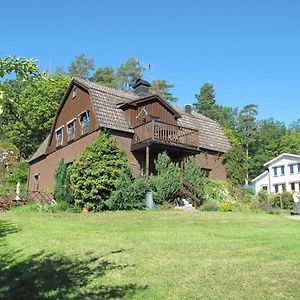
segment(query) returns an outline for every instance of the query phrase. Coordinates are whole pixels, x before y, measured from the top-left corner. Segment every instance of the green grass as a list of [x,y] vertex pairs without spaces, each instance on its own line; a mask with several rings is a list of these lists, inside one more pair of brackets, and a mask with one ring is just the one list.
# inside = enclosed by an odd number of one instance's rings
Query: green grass
[[141,299],[299,299],[300,291],[300,222],[288,219],[286,215],[276,215],[240,213],[162,211],[154,212],[110,212],[98,214],[48,214],[21,212],[15,212],[0,214],[0,261],[1,265],[0,284],[0,299],[106,299],[110,298]]

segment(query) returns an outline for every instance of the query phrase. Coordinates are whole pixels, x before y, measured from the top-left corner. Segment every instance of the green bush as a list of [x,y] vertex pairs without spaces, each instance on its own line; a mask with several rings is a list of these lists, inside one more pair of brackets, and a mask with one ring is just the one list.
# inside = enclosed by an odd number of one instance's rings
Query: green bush
[[97,211],[107,209],[107,205],[106,202],[116,188],[117,183],[120,177],[124,173],[130,176],[130,167],[126,156],[124,150],[118,148],[115,142],[109,138],[108,134],[102,132],[97,139],[84,150],[80,153],[79,158],[69,167],[71,181],[73,188],[73,193],[75,205],[81,208],[85,207],[90,210]]
[[219,203],[218,206],[218,211],[223,212],[231,212],[233,209],[232,204],[229,202],[221,202],[223,203]]
[[13,187],[15,187],[19,181],[22,186],[27,184],[28,167],[28,163],[26,161],[22,161],[22,162],[17,163],[13,172],[9,175],[8,175],[6,180],[9,185]]
[[282,209],[288,210],[292,210],[294,205],[294,204],[291,192],[285,192],[281,193],[270,196],[269,200],[271,205],[274,207],[279,208],[281,208],[281,202],[282,204]]
[[107,201],[107,205],[109,209],[114,210],[122,210],[143,209],[144,205],[145,194],[150,190],[150,185],[148,180],[143,177],[132,181],[128,176],[124,175],[118,181],[116,185],[116,190],[112,192],[111,197]]
[[209,200],[205,202],[204,203],[201,207],[201,210],[206,211],[217,211],[218,209],[218,205],[216,201]]
[[270,201],[269,197],[268,192],[264,190],[260,190],[258,193],[257,198],[258,198],[258,202],[263,203],[269,203]]
[[185,162],[184,169],[184,180],[196,188],[199,196],[203,195],[204,185],[206,184],[207,180],[201,168],[195,159],[190,159]]
[[73,199],[72,198],[71,185],[70,178],[68,170],[68,165],[65,163],[63,157],[59,162],[57,169],[55,170],[54,179],[54,189],[53,196],[55,200],[57,203],[64,202],[67,204],[71,204]]
[[203,197],[204,201],[208,201],[210,200],[218,202],[229,201],[233,201],[235,200],[231,194],[227,182],[214,180],[207,180],[204,185],[203,188]]
[[175,198],[176,193],[182,188],[182,180],[181,175],[180,168],[177,164],[172,162],[168,155],[164,152],[165,153],[160,153],[155,161],[155,167],[157,172],[157,176],[152,176],[149,178],[153,193],[153,197],[156,204],[161,204],[166,201],[167,202],[173,202]]

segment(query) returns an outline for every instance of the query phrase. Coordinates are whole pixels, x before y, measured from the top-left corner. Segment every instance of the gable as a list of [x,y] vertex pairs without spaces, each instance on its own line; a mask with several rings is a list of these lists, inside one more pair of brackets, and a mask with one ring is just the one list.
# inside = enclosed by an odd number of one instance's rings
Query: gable
[[[82,129],[82,125],[80,121],[81,115],[85,112],[87,112],[89,119],[89,128],[88,132],[93,132],[99,127],[97,118],[95,114],[89,91],[84,87],[79,84],[72,81],[56,114],[54,122],[52,128],[49,141],[47,153],[50,153],[56,150],[56,134],[57,130],[62,130],[62,146],[66,146],[70,142],[80,139],[83,134]],[[75,126],[74,136],[74,140],[68,141],[67,137],[68,133],[67,126],[73,121]],[[76,93],[74,95],[73,92],[74,87],[76,89]]]
[[300,156],[298,155],[284,153],[280,155],[271,160],[264,164],[264,166],[273,168],[271,167],[286,165],[300,163]]
[[120,106],[123,110],[129,122],[133,128],[151,120],[153,118],[161,122],[169,124],[177,125],[177,119],[181,116],[173,107],[157,96],[151,96],[143,98],[123,104]]

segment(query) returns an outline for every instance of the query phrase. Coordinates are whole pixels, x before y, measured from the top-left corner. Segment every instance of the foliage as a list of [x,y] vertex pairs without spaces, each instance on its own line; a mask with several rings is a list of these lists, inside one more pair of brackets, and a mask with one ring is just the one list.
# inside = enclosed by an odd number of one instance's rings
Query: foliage
[[209,200],[205,202],[204,202],[202,206],[201,205],[201,210],[206,211],[217,211],[218,209],[218,205],[217,201]]
[[72,203],[72,196],[71,187],[70,176],[68,170],[68,165],[64,162],[64,158],[62,158],[59,162],[57,169],[55,170],[54,177],[54,189],[53,196],[56,202],[64,202],[68,204]]
[[22,56],[19,57],[15,56],[10,56],[10,55],[3,58],[0,58],[0,77],[4,77],[4,76],[13,72],[15,72],[16,76],[20,78],[26,79],[40,77],[41,75],[40,71],[37,65],[37,60],[33,59],[34,58],[29,59]]
[[165,80],[153,80],[150,87],[150,92],[153,94],[158,95],[163,99],[166,101],[172,102],[176,102],[178,100],[169,90],[174,87],[174,85],[169,83]]
[[217,180],[207,180],[204,185],[203,188],[203,197],[204,201],[208,201],[213,200],[219,202],[228,201],[233,199],[233,198],[230,192],[229,183],[223,181]]
[[114,69],[111,67],[98,67],[93,75],[90,79],[92,81],[105,86],[109,87],[113,87],[115,88],[117,84],[116,83],[116,77],[114,73]]
[[[14,109],[16,117],[10,124],[7,124],[7,130],[6,137],[9,141],[20,149],[21,156],[26,158],[33,154],[33,153],[46,137],[50,131],[55,113],[69,83],[69,79],[63,75],[53,75],[49,78],[36,81],[31,85],[25,88],[14,102]],[[0,123],[8,119],[7,115],[10,115],[11,109],[2,112],[0,116]],[[4,96],[4,102],[11,102],[9,94],[8,97]]]
[[125,90],[130,90],[137,79],[142,78],[142,73],[147,69],[140,63],[139,59],[133,57],[129,57],[126,62],[121,64],[118,68],[116,74],[117,82],[117,86]]
[[142,209],[144,206],[146,193],[150,190],[150,185],[148,180],[144,177],[139,178],[132,181],[131,178],[124,174],[117,182],[115,191],[113,191],[110,197],[107,202],[107,205],[110,210],[125,210]]
[[160,204],[164,202],[173,202],[175,198],[176,193],[181,189],[182,185],[182,180],[180,172],[180,168],[177,163],[173,163],[168,155],[164,151],[163,153],[159,153],[157,158],[155,161],[155,166],[157,174],[156,176],[151,176],[150,180],[151,184],[154,194],[154,199],[155,203]]
[[118,148],[115,142],[105,133],[101,133],[97,139],[84,150],[80,153],[79,157],[70,167],[70,174],[75,204],[81,208],[85,207],[94,211],[102,210],[107,208],[106,202],[111,195],[112,191],[116,189],[116,186],[120,177],[124,173],[129,176],[130,172],[130,167],[123,149]]
[[203,194],[204,185],[206,184],[207,180],[201,168],[195,159],[193,158],[194,159],[189,159],[185,162],[184,167],[184,172],[183,177],[185,182],[186,181],[196,188],[198,192],[199,196]]
[[288,210],[292,210],[294,205],[293,199],[291,193],[289,192],[284,192],[282,193],[275,194],[271,196],[270,196],[269,200],[271,205],[274,207],[281,208],[281,203],[282,205],[282,209]]
[[85,79],[87,79],[88,78],[90,73],[94,68],[94,60],[95,59],[86,57],[84,54],[78,54],[70,64],[68,67],[68,73],[71,78],[74,77],[79,77]]
[[258,202],[263,203],[269,203],[270,201],[269,202],[269,197],[268,192],[264,190],[260,190],[257,195],[258,201]]
[[21,161],[17,163],[12,173],[7,176],[6,180],[9,185],[15,187],[19,181],[21,185],[26,185],[27,181],[28,171],[29,166],[27,161]]
[[230,202],[225,202],[227,201],[220,203],[218,205],[218,211],[223,212],[231,212],[233,210],[232,205]]
[[196,103],[194,103],[194,105],[197,111],[198,112],[208,117],[213,117],[216,109],[215,100],[215,94],[213,84],[207,83],[205,83],[201,88],[199,94],[195,94],[196,99]]

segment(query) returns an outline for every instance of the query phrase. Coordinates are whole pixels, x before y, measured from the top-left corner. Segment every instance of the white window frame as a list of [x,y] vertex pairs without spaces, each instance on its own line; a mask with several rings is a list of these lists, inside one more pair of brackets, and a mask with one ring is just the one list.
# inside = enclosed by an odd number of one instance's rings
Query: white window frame
[[[90,125],[89,111],[87,110],[84,111],[78,115],[79,122],[81,126],[81,135],[85,135],[85,134],[89,133]],[[87,116],[88,126],[86,126],[87,128],[86,132],[84,128],[86,128],[81,125],[83,125],[81,121],[81,118],[83,114],[86,114]]]
[[[55,130],[56,142],[56,147],[59,147],[63,145],[63,130],[64,126],[62,126],[60,127]],[[59,136],[57,134],[59,131],[61,131],[61,141],[59,142],[57,137]]]
[[78,94],[78,87],[76,86],[74,86],[72,90],[72,99],[76,98]]
[[[68,142],[71,141],[75,139],[76,125],[76,118],[74,118],[68,122],[67,123],[67,132]],[[70,124],[74,124],[74,126],[73,135],[71,136],[70,137],[69,126]]]

